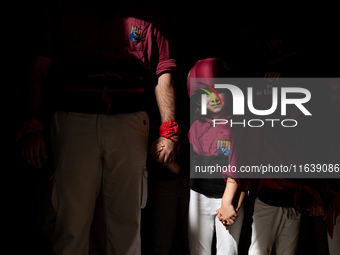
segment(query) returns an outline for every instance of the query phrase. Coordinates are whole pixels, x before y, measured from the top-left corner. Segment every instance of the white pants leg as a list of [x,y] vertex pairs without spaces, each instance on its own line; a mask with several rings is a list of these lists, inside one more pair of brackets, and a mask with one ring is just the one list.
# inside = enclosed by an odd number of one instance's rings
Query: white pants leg
[[334,226],[333,233],[333,238],[330,237],[327,233],[329,251],[329,255],[338,255],[340,252],[340,215],[338,215],[336,221],[336,225]]
[[146,161],[148,130],[148,120],[145,112],[111,115],[57,112],[53,118],[51,130],[53,153],[56,170],[53,189],[52,201],[56,211],[56,219],[53,248],[54,255],[87,255],[89,251],[89,235],[94,213],[96,199],[102,185],[103,191],[104,214],[106,229],[106,254],[136,255],[140,254],[140,208],[145,204],[146,194],[146,180],[147,172],[145,167]]
[[238,253],[238,245],[243,223],[244,215],[244,208],[242,204],[237,214],[238,214],[238,216],[236,222],[230,227],[226,228],[219,220],[216,216],[215,218],[216,238],[216,245],[217,255],[237,255]]
[[296,214],[295,208],[285,207],[279,207],[267,205],[256,198],[255,203],[253,219],[251,243],[249,250],[249,255],[270,255],[274,242],[276,246],[276,255],[293,255],[296,253],[300,226],[301,217],[300,213]]
[[244,213],[242,205],[238,214],[238,218],[234,225],[228,228],[224,227],[215,215],[216,210],[220,208],[222,199],[220,198],[215,198],[207,197],[190,189],[189,215],[188,222],[188,229],[189,247],[191,255],[210,255],[214,231],[216,231],[216,237],[217,255],[227,254],[233,255],[238,253],[238,243],[242,226]]

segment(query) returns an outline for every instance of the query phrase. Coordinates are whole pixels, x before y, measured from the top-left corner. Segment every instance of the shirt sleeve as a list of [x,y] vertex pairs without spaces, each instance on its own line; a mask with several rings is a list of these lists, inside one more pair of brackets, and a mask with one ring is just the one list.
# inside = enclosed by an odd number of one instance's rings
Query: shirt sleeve
[[242,181],[242,180],[238,178],[237,173],[241,166],[245,164],[246,147],[247,135],[247,131],[248,129],[244,127],[234,127],[232,128],[231,129],[231,134],[232,140],[230,152],[229,157],[229,164],[230,168],[228,169],[234,169],[237,171],[233,171],[223,172],[224,179],[226,182],[228,178],[233,178],[236,182],[238,185],[240,189]]
[[53,9],[51,5],[49,6],[45,6],[44,10],[38,30],[37,37],[36,45],[34,50],[36,54],[46,57],[52,57],[53,53],[54,35],[55,34],[54,29],[55,24],[53,22],[54,12],[52,11]]
[[198,134],[202,127],[201,128],[200,123],[197,119],[195,122],[193,122],[188,132],[188,139],[190,144],[192,145],[193,151],[199,155],[203,155],[203,151],[201,147],[201,145],[198,139],[199,134]]
[[154,60],[153,58],[155,69],[155,75],[158,76],[162,73],[172,71],[176,69],[176,63],[174,59],[172,59],[172,53],[169,33],[163,16],[158,10],[154,23],[154,29],[153,31],[155,40],[156,48],[154,52]]

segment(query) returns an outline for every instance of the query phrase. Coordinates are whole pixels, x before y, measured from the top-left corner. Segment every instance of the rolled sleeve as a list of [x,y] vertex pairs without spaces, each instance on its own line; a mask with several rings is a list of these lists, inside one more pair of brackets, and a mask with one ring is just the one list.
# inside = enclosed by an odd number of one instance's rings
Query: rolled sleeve
[[161,62],[159,62],[156,68],[156,76],[160,75],[161,73],[174,71],[176,68],[176,61],[173,59],[168,59]]

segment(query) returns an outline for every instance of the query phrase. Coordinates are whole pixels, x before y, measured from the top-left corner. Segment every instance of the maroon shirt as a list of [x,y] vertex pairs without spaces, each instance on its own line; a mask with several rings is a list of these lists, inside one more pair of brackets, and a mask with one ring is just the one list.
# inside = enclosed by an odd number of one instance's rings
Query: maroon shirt
[[164,72],[173,70],[176,66],[175,62],[170,55],[170,50],[169,35],[163,18],[158,9],[148,4],[136,2],[129,2],[128,4],[116,7],[117,4],[110,6],[101,6],[97,3],[89,1],[80,2],[74,1],[70,2],[66,1],[61,1],[58,5],[53,7],[48,13],[41,44],[39,46],[38,53],[43,56],[58,58],[61,62],[66,62],[79,59],[95,59],[99,58],[112,59],[137,60],[144,69],[152,71],[154,75],[158,75]]
[[[37,50],[40,55],[52,58],[51,76],[54,88],[60,89],[54,95],[57,102],[53,104],[57,110],[91,113],[120,113],[147,110],[147,100],[144,92],[156,84],[154,78],[165,72],[173,71],[176,67],[176,61],[172,59],[168,32],[163,18],[159,10],[149,4],[136,1],[129,2],[123,5],[114,2],[94,1],[61,1],[48,12],[44,31],[41,42]],[[126,98],[133,103],[126,104]]]
[[[209,119],[204,119],[204,121],[198,120],[195,121],[190,128],[189,135],[189,142],[192,144],[194,152],[195,152],[199,155],[206,156],[217,156],[222,153],[221,147],[227,147],[227,153],[226,165],[230,165],[230,167],[235,167],[236,170],[239,170],[242,163],[245,148],[246,136],[246,128],[240,127],[242,128],[235,127],[231,128],[229,123],[225,124],[219,124],[213,127],[213,122]],[[237,177],[237,171],[235,172],[224,172],[222,176],[227,177],[231,177],[235,179],[239,186],[241,185],[240,181]],[[230,120],[231,116],[225,118]]]

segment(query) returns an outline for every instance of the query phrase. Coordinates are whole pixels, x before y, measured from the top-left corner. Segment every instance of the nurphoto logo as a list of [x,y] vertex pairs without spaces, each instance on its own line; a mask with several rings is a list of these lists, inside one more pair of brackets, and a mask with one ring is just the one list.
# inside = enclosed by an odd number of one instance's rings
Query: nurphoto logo
[[[281,87],[280,94],[280,100],[281,116],[287,116],[287,105],[295,105],[305,116],[313,116],[307,109],[304,104],[310,101],[311,97],[311,92],[307,89],[299,87]],[[245,97],[243,91],[238,86],[230,84],[214,84],[214,86],[206,86],[214,92],[221,102],[218,94],[215,89],[228,89],[231,93],[233,100],[233,115],[245,115]],[[299,123],[294,119],[264,119],[266,120],[258,119],[251,119],[247,121],[245,119],[241,122],[233,122],[232,120],[222,119],[213,119],[214,127],[218,124],[227,124],[229,121],[231,126],[238,124],[245,127],[247,123],[251,127],[262,127],[266,122],[270,122],[273,128],[275,122],[279,121],[283,127],[295,127]],[[252,87],[247,87],[247,106],[249,111],[253,114],[259,116],[267,116],[273,114],[277,110],[279,102],[279,91],[277,87],[272,87],[271,95],[272,97],[272,103],[270,109],[255,109],[253,101],[254,95]],[[201,115],[207,115],[207,99],[206,94],[201,94]],[[298,98],[286,98],[289,93],[299,94],[303,96]],[[207,89],[199,88],[212,97],[216,105],[215,99],[213,96]]]

